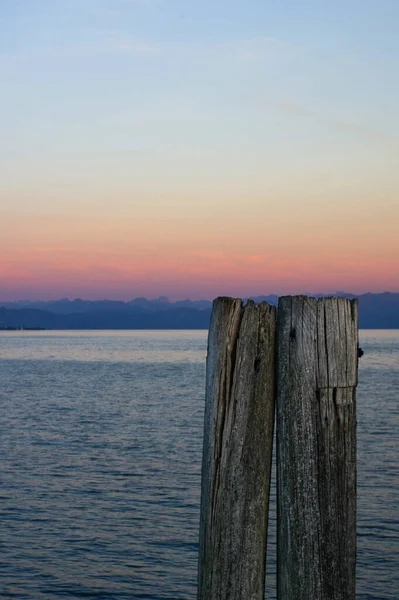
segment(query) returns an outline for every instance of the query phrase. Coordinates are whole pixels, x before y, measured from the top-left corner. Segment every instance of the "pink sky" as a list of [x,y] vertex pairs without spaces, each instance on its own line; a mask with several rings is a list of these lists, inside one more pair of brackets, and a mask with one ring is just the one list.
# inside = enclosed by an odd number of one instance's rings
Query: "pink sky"
[[61,298],[122,298],[165,295],[171,298],[211,298],[221,294],[243,296],[274,293],[399,291],[399,175],[398,20],[399,2],[384,10],[377,1],[361,11],[360,4],[337,0],[317,9],[310,0],[270,3],[251,0],[236,3],[220,2],[97,2],[39,0],[34,3],[5,2],[2,17],[0,147],[0,300]]
[[213,219],[146,218],[136,219],[121,216],[68,218],[56,216],[30,216],[9,219],[9,228],[3,228],[0,244],[0,287],[2,300],[29,299],[49,299],[68,297],[128,299],[139,296],[151,297],[165,295],[172,299],[193,298],[212,298],[218,295],[246,296],[273,293],[279,294],[346,291],[356,293],[368,292],[399,291],[398,270],[399,245],[396,222],[391,218],[387,223],[379,211],[373,211],[361,221],[327,220],[324,215],[301,217],[300,212],[290,218],[276,210],[272,218],[256,219],[249,217],[214,215]]

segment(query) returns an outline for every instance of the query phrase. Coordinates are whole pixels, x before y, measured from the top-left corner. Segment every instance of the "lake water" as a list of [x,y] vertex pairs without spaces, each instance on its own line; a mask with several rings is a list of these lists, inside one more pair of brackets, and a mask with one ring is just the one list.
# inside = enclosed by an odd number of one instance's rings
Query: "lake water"
[[[206,332],[129,332],[13,332],[0,334],[0,447],[1,451],[0,490],[0,599],[37,600],[89,598],[99,600],[147,599],[195,600],[205,374]],[[399,415],[399,331],[361,331],[361,347],[366,351],[360,362],[358,397],[358,599],[399,599],[399,508],[398,451]],[[267,598],[274,598],[275,490],[273,486],[268,563]]]

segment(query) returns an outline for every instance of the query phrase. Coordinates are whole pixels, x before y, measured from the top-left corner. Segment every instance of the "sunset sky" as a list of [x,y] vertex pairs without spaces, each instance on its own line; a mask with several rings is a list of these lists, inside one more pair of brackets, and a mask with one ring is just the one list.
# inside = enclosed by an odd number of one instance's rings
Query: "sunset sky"
[[0,300],[74,298],[120,298],[166,295],[172,298],[210,298],[220,295],[246,296],[273,293],[399,291],[399,0],[93,0],[0,0]]

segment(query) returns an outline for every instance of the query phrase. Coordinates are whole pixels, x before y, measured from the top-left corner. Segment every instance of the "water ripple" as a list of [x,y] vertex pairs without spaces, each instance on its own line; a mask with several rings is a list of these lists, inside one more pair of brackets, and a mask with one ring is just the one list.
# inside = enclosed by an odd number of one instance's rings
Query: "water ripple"
[[[0,335],[0,389],[2,467],[0,475],[0,518],[2,524],[0,578],[0,597],[21,600],[46,600],[86,598],[110,600],[152,599],[190,600],[195,598],[205,369],[206,332],[173,332],[63,332],[13,333]],[[393,600],[399,590],[397,541],[399,537],[397,463],[399,420],[399,332],[363,332],[360,380],[358,391],[358,599]],[[275,564],[275,489],[273,485],[269,537],[267,597],[274,598]]]

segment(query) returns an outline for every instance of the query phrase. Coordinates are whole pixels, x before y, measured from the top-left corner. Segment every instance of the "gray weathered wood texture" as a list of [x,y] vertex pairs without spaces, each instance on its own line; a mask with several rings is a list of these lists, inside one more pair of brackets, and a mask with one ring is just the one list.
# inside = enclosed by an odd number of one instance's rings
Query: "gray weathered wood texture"
[[277,342],[277,587],[279,600],[355,600],[356,539],[356,410],[355,393],[357,382],[358,315],[357,301],[340,298],[317,299],[301,296],[280,298],[278,310]]
[[198,591],[198,600],[264,600],[267,527],[274,413],[274,365],[276,309],[264,303],[257,305],[250,301],[244,308],[241,299],[219,298],[214,301],[208,340],[204,442],[202,473]]

